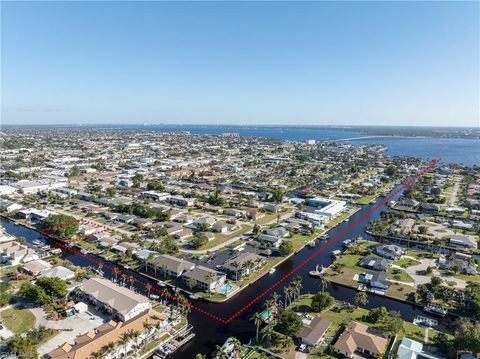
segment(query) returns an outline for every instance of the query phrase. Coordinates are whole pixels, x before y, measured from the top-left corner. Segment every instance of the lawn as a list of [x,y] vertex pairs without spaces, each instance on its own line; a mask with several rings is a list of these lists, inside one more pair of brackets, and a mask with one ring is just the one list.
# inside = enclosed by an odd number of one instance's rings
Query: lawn
[[6,327],[14,333],[17,334],[23,333],[30,329],[34,326],[36,319],[32,312],[27,309],[22,309],[13,308],[2,311],[0,314]]
[[372,195],[368,195],[353,201],[353,203],[358,204],[368,204],[370,203],[378,197],[378,194],[374,194]]
[[393,264],[400,266],[404,268],[411,267],[409,266],[414,266],[420,264],[420,262],[410,258],[403,258],[401,259],[396,261],[395,260]]
[[412,277],[409,274],[402,270],[394,268],[389,268],[387,271],[387,278],[390,279],[403,282],[409,283],[413,283],[414,281]]
[[412,288],[414,287],[408,285],[395,283],[392,283],[387,291],[387,296],[395,298],[402,300],[406,300],[409,298],[410,294],[415,292],[415,288]]
[[[351,268],[356,268],[358,263],[363,257],[362,255],[352,254],[345,254],[338,258],[335,262],[335,263],[342,264],[346,267]],[[360,268],[362,267],[357,267],[361,270],[365,270]]]

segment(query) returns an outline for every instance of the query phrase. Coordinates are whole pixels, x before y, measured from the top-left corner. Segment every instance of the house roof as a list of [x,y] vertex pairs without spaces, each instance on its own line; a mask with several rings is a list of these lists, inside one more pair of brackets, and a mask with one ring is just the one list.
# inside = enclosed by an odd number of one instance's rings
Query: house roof
[[318,343],[330,326],[332,324],[328,319],[318,316],[312,320],[310,324],[304,325],[300,332],[299,337],[313,343]]
[[178,258],[168,255],[160,255],[148,261],[149,264],[154,266],[158,268],[165,266],[168,271],[174,272],[179,274],[187,270],[191,269],[195,266],[194,263]]
[[126,314],[129,312],[139,304],[144,303],[149,303],[149,299],[142,295],[138,294],[127,288],[119,286],[109,280],[102,278],[90,278],[79,287],[84,292],[92,296],[102,303],[105,303],[117,311],[122,314]]
[[216,281],[220,278],[224,276],[225,275],[215,270],[202,266],[196,266],[193,270],[185,272],[183,276],[187,278],[191,278],[199,282],[205,283],[209,283],[209,280],[207,276],[209,272],[213,274],[212,281]]
[[66,343],[46,355],[53,359],[90,359],[93,353],[97,352],[110,342],[117,342],[122,334],[130,330],[144,332],[144,328],[143,323],[146,321],[153,325],[166,319],[165,315],[154,310],[150,309],[149,311],[127,322],[120,322],[110,321],[101,325],[94,331],[85,333],[77,337],[73,345]]
[[359,348],[367,350],[371,353],[379,354],[384,352],[388,343],[388,339],[382,336],[377,333],[373,333],[367,325],[355,321],[351,321],[342,333],[334,346],[336,350],[345,353],[353,353]]

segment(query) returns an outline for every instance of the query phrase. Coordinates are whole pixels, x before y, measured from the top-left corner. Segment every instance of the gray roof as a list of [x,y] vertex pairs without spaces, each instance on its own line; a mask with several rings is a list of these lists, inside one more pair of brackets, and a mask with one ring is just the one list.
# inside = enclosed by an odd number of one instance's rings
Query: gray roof
[[149,264],[158,268],[162,268],[162,266],[165,266],[167,270],[179,274],[183,273],[186,270],[192,269],[195,266],[194,263],[168,255],[160,255],[148,261]]

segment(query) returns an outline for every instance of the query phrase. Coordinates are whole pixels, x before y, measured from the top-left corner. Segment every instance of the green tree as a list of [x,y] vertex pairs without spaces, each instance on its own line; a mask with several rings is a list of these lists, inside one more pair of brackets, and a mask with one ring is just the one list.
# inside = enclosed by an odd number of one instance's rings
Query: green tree
[[455,323],[456,328],[454,334],[454,343],[457,350],[467,350],[476,353],[480,353],[480,322],[471,322],[469,318],[460,317]]
[[56,215],[50,215],[40,223],[40,227],[48,232],[46,233],[52,234],[64,240],[68,240],[72,238],[78,232],[79,228],[79,223],[74,217],[62,214]]
[[116,189],[113,187],[109,187],[106,189],[106,193],[108,197],[114,197],[116,194]]
[[277,317],[277,321],[275,326],[275,330],[285,335],[292,337],[292,338],[297,336],[302,326],[302,322],[297,314],[291,310],[285,309],[280,312]]
[[67,294],[67,287],[66,282],[58,278],[50,277],[41,277],[36,280],[36,285],[40,287],[50,296],[58,299],[65,298]]
[[39,305],[42,305],[50,302],[51,300],[50,296],[48,296],[43,288],[28,282],[25,283],[23,283],[20,289],[17,294],[21,297],[30,300]]
[[292,242],[287,240],[285,241],[284,241],[280,244],[279,249],[280,253],[285,256],[293,253],[294,252],[294,248],[292,243],[290,243]]
[[12,339],[9,345],[11,352],[15,353],[21,358],[30,359],[34,359],[38,358],[38,354],[36,349],[36,345],[31,339],[22,337],[20,334],[16,334]]
[[367,315],[365,316],[365,320],[370,323],[377,323],[384,320],[384,319],[388,317],[388,312],[386,308],[382,306],[383,307],[379,307],[371,309]]
[[368,304],[368,297],[365,291],[360,291],[356,293],[354,297],[354,301],[357,306],[361,304],[365,306],[366,305]]
[[317,311],[315,312],[320,312],[324,310],[333,304],[334,300],[334,298],[328,293],[324,292],[320,292],[316,294],[315,294],[312,299],[311,306],[312,310]]
[[199,248],[208,242],[208,238],[204,235],[195,235],[193,239],[192,240],[192,247],[195,248]]

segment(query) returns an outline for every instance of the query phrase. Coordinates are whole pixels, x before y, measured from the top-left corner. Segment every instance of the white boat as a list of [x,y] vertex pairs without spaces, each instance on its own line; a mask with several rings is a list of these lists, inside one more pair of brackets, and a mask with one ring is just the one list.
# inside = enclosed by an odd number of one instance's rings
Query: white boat
[[189,294],[189,298],[193,300],[198,300],[200,297],[199,296],[195,294],[191,294],[190,296]]
[[340,255],[343,253],[339,250],[334,250],[331,254],[331,255],[333,258],[337,258],[341,256]]
[[417,325],[421,325],[425,326],[432,327],[432,328],[438,325],[438,321],[437,320],[421,316],[418,316],[414,318],[413,323]]
[[314,240],[307,242],[307,245],[310,247],[315,247],[316,244]]
[[37,246],[39,246],[45,244],[41,241],[36,239],[32,241],[33,244]]
[[269,274],[271,274],[275,273],[276,269],[275,268],[271,268],[269,271]]
[[161,287],[165,287],[166,285],[164,282],[159,280],[158,282],[157,280],[157,285]]

